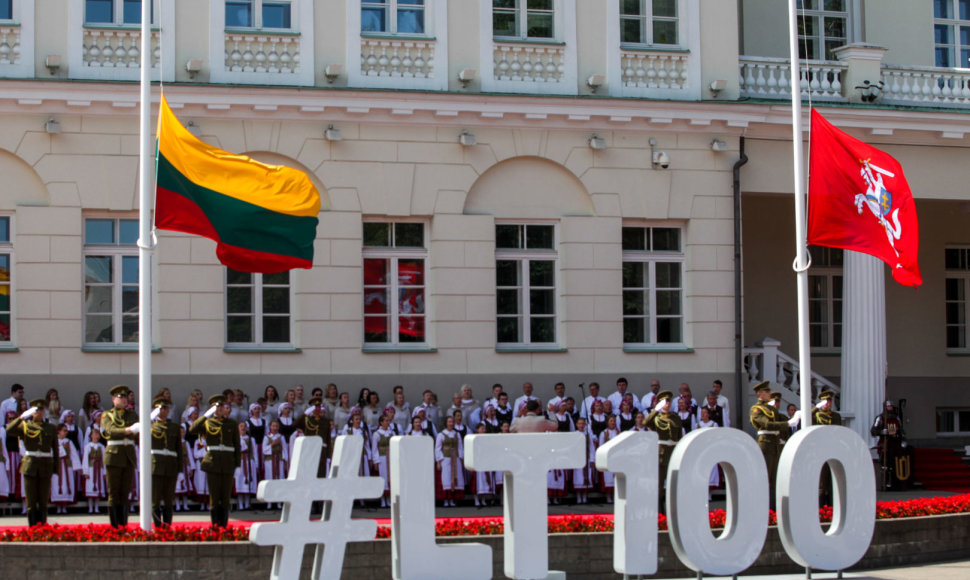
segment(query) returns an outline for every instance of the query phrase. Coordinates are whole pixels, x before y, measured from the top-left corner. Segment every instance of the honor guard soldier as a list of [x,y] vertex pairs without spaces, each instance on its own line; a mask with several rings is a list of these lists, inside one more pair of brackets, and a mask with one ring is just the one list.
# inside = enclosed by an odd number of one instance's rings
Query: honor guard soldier
[[658,451],[659,456],[658,471],[658,476],[661,482],[661,491],[659,495],[660,511],[665,513],[666,482],[669,463],[675,446],[682,436],[682,420],[676,412],[671,412],[671,407],[673,396],[671,391],[660,391],[653,400],[654,408],[644,421],[645,426],[651,430],[657,432],[659,440]]
[[224,527],[228,525],[235,469],[241,465],[241,447],[238,423],[229,417],[232,408],[224,394],[218,394],[209,398],[210,407],[203,416],[196,420],[189,429],[190,433],[197,435],[206,442],[206,453],[201,462],[201,470],[206,472],[210,498],[210,517],[213,527]]
[[162,396],[153,401],[151,436],[152,476],[152,516],[154,526],[171,525],[175,501],[175,488],[178,475],[182,466],[183,458],[179,424],[168,420],[171,407],[170,401]]
[[752,387],[759,400],[751,407],[749,419],[757,431],[757,442],[763,454],[767,468],[770,494],[770,504],[774,505],[776,475],[782,447],[781,435],[788,433],[788,428],[797,425],[800,420],[798,415],[789,420],[772,404],[772,395],[768,381],[763,381]]
[[878,453],[882,462],[883,480],[883,489],[892,490],[904,489],[908,487],[912,466],[911,452],[907,447],[902,421],[891,400],[886,400],[884,406],[884,412],[877,416],[870,430],[871,436],[879,438],[878,445]]
[[23,475],[23,480],[28,522],[29,526],[47,523],[47,512],[51,488],[51,481],[55,461],[54,454],[59,447],[56,443],[57,431],[53,424],[44,423],[47,402],[43,399],[32,400],[29,408],[7,426],[7,437],[19,438],[25,450],[21,463],[19,472]]
[[102,414],[101,423],[102,436],[106,441],[105,461],[108,495],[108,505],[109,521],[113,527],[123,527],[127,525],[129,506],[128,501],[133,483],[137,460],[135,446],[140,428],[137,414],[127,408],[130,389],[125,385],[118,385],[110,389],[113,407]]
[[[812,411],[812,425],[834,425],[838,426],[842,424],[841,415],[834,410],[834,401],[835,393],[830,390],[823,390],[819,395],[819,402]],[[822,468],[820,477],[819,494],[820,503],[822,506],[831,505],[832,501],[832,481],[831,470],[826,462]]]
[[318,466],[317,477],[322,478],[327,476],[327,465],[332,452],[332,446],[331,435],[333,424],[325,415],[322,398],[317,396],[310,399],[305,414],[298,419],[295,424],[297,429],[301,430],[305,436],[316,436],[321,438],[323,445]]

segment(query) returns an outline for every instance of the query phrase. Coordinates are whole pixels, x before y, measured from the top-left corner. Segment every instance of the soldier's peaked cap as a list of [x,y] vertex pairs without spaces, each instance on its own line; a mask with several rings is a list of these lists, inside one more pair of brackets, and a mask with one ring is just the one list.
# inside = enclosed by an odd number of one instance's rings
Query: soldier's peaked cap
[[158,397],[153,400],[153,408],[162,407],[171,407],[171,402],[167,398],[163,397]]
[[762,381],[753,386],[753,390],[756,392],[764,390],[770,390],[770,385],[769,381]]
[[835,395],[834,391],[828,390],[823,390],[819,395],[819,399],[820,401],[833,399]]
[[323,401],[321,396],[315,396],[311,398],[310,398],[308,402],[308,405],[312,407],[313,406],[321,405]]
[[782,398],[782,394],[779,392],[771,392],[771,399],[780,401]]
[[130,388],[126,385],[116,385],[110,389],[110,393],[112,397],[127,397],[130,392]]
[[670,400],[674,397],[671,391],[660,391],[656,396],[655,401],[658,402],[666,400]]
[[225,395],[220,393],[212,396],[208,399],[209,406],[220,405],[225,403],[227,399]]
[[40,399],[35,399],[30,402],[30,407],[35,407],[41,409],[47,409],[47,401],[42,398]]

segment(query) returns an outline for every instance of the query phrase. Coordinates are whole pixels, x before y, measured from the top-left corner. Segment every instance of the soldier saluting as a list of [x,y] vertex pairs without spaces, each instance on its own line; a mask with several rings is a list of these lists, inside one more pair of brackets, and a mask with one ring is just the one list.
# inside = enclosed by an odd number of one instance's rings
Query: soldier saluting
[[796,414],[794,418],[787,420],[773,404],[769,381],[763,381],[752,387],[759,400],[750,408],[749,422],[757,429],[757,442],[763,454],[767,468],[770,494],[770,503],[774,505],[774,499],[777,469],[780,457],[782,444],[781,435],[788,433],[788,428],[796,426],[800,421],[800,415]]
[[[819,395],[819,402],[812,411],[812,424],[825,426],[830,425],[840,426],[842,424],[841,415],[834,410],[834,401],[835,393],[830,390],[823,390]],[[831,470],[826,462],[822,468],[820,477],[819,494],[820,504],[824,506],[832,504],[832,481]]]
[[238,423],[230,418],[231,406],[224,395],[218,394],[209,398],[210,408],[190,426],[189,432],[197,435],[205,441],[207,451],[201,463],[201,470],[206,471],[210,498],[210,517],[213,527],[227,527],[229,519],[234,470],[241,464],[241,448]]
[[168,420],[171,404],[169,400],[163,397],[158,397],[153,402],[151,437],[152,475],[152,515],[154,526],[171,525],[174,507],[176,479],[183,462],[182,449],[179,424]]
[[109,521],[113,527],[123,527],[127,525],[129,507],[128,500],[134,480],[134,474],[137,464],[135,445],[140,428],[137,414],[132,410],[127,409],[130,388],[125,385],[118,385],[110,389],[113,407],[101,415],[101,434],[106,441],[105,462],[108,495],[108,507]]
[[322,397],[312,397],[308,402],[309,406],[304,414],[295,422],[295,427],[303,432],[303,436],[316,436],[321,438],[323,443],[317,476],[322,478],[327,476],[327,462],[331,455],[332,451],[331,431],[333,426],[331,421],[325,415]]
[[31,401],[29,408],[7,426],[7,436],[21,439],[26,451],[19,470],[23,477],[28,522],[29,526],[47,523],[47,511],[51,487],[51,479],[55,462],[54,455],[59,447],[55,442],[57,438],[56,429],[53,425],[44,422],[46,411],[46,402],[43,398]]
[[[671,412],[671,406],[673,395],[671,391],[661,391],[654,399],[655,404],[654,408],[646,418],[644,424],[648,429],[657,432],[659,440],[658,451],[658,476],[661,482],[666,482],[668,467],[675,446],[682,436],[682,420],[676,412]],[[662,483],[659,497],[660,511],[664,512],[665,499],[666,493],[665,483]]]

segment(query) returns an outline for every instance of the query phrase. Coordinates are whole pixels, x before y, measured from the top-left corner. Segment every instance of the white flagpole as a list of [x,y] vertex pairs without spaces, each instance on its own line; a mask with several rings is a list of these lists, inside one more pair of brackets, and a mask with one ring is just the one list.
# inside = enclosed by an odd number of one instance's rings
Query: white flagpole
[[140,528],[146,531],[151,530],[152,523],[151,514],[152,497],[151,486],[151,430],[150,421],[152,378],[151,356],[152,340],[152,261],[154,246],[151,229],[153,153],[150,124],[151,112],[150,83],[152,55],[151,44],[151,1],[142,1],[141,24],[140,92],[139,213],[139,370],[138,411],[140,423],[139,452],[140,471],[139,502]]
[[798,335],[799,377],[801,424],[803,428],[811,425],[811,417],[810,410],[812,406],[810,346],[808,320],[808,274],[805,199],[804,189],[805,177],[803,158],[801,99],[796,0],[788,0],[789,12],[792,110],[795,216],[796,256],[794,266],[796,274]]

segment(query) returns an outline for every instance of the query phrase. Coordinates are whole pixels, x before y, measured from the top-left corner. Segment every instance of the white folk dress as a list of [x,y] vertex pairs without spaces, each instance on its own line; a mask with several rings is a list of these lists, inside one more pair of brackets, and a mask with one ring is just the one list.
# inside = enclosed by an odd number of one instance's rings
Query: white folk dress
[[59,449],[59,457],[56,461],[51,481],[51,502],[57,504],[73,504],[75,500],[75,472],[82,467],[77,449],[69,438],[58,439],[56,444]]
[[104,459],[105,455],[105,447],[100,441],[96,443],[89,442],[85,447],[82,463],[82,469],[84,477],[84,493],[85,497],[96,499],[101,499],[106,498],[106,485]]
[[285,479],[288,473],[289,459],[289,444],[281,433],[267,433],[264,438],[262,445],[263,475],[263,479]]

